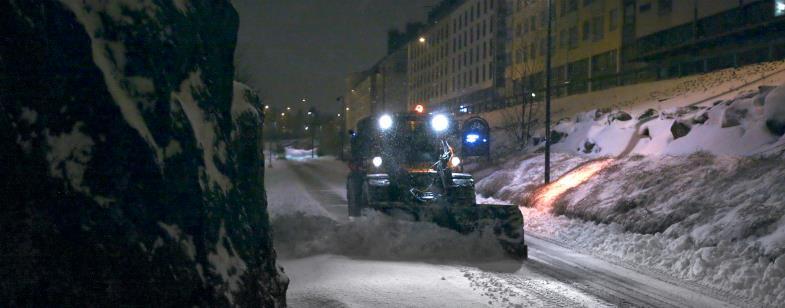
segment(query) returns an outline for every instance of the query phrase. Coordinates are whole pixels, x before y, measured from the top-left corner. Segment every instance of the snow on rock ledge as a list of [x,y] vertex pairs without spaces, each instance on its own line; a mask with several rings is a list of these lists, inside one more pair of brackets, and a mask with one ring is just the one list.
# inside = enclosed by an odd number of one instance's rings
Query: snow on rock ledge
[[40,1],[4,1],[0,6],[0,71],[0,112],[6,116],[0,123],[0,162],[3,208],[0,218],[0,274],[0,306],[110,306],[118,304],[133,306],[284,306],[287,278],[276,264],[265,201],[261,148],[261,118],[256,101],[236,95],[232,64],[238,19],[229,1],[199,0],[44,0]]

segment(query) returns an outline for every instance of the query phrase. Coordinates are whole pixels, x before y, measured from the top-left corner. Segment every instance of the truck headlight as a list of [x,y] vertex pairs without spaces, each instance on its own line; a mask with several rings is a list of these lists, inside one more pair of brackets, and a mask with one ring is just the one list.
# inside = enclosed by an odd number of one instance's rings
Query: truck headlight
[[459,157],[455,156],[453,156],[450,160],[450,165],[453,167],[458,167],[460,165],[461,161]]
[[473,179],[469,178],[453,178],[453,185],[457,187],[470,187],[474,185],[474,183]]
[[448,129],[449,127],[449,120],[446,116],[441,114],[436,114],[431,120],[431,125],[432,129],[436,132],[442,132]]
[[372,163],[374,167],[378,167],[377,168],[381,166],[383,161],[382,162],[382,158],[377,156],[372,159]]
[[386,114],[384,115],[383,115],[379,118],[378,122],[380,129],[385,130],[391,128],[393,124],[393,120],[391,116]]
[[390,182],[389,179],[384,178],[381,178],[377,179],[370,179],[368,180],[368,184],[371,186],[378,187],[389,186]]

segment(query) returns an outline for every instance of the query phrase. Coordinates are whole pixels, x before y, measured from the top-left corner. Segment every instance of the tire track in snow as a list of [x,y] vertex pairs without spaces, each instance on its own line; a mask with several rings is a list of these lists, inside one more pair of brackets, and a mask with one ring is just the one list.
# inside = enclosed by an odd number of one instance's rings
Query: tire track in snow
[[463,274],[471,283],[472,287],[490,300],[488,304],[495,307],[613,307],[613,305],[562,282],[556,281],[549,277],[543,276],[535,272],[529,272],[525,275],[485,272],[467,268],[462,270]]
[[649,275],[616,265],[594,257],[573,251],[556,243],[529,234],[527,238],[530,249],[530,266],[535,269],[566,283],[572,282],[575,287],[596,295],[616,305],[643,307],[733,307],[737,305],[707,295],[699,293],[672,281],[665,281]]
[[318,174],[317,169],[307,164],[293,163],[287,163],[291,169],[304,185],[308,193],[315,200],[319,201],[319,205],[327,211],[331,219],[342,222],[348,220],[347,209],[347,204],[346,197],[341,195],[330,187]]

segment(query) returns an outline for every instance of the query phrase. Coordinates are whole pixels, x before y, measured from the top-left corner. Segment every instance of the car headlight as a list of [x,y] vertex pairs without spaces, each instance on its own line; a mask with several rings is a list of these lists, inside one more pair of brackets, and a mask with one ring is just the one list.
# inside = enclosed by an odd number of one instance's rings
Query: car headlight
[[446,116],[441,114],[436,114],[431,120],[431,126],[434,131],[438,132],[442,132],[448,129],[449,127],[449,120]]
[[378,167],[377,168],[381,166],[383,161],[382,162],[382,158],[377,156],[372,159],[372,165],[373,163],[374,167]]
[[378,122],[380,129],[385,130],[391,128],[393,124],[393,120],[391,116],[386,114],[384,115],[383,115],[379,118]]

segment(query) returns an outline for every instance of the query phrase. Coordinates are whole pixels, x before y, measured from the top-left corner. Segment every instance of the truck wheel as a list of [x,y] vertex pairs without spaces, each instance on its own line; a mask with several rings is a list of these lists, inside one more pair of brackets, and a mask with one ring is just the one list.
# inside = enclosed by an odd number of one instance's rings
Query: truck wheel
[[360,202],[361,197],[360,195],[361,193],[359,185],[357,185],[356,180],[350,177],[347,183],[347,190],[348,212],[348,217],[356,217],[361,216],[361,212],[362,210]]

